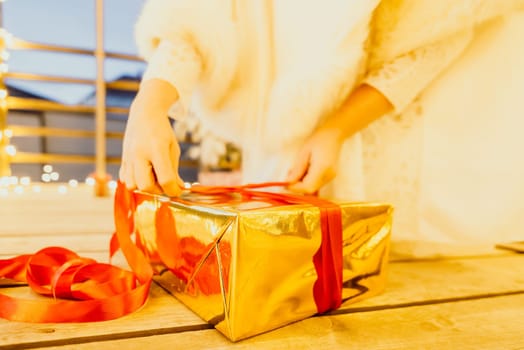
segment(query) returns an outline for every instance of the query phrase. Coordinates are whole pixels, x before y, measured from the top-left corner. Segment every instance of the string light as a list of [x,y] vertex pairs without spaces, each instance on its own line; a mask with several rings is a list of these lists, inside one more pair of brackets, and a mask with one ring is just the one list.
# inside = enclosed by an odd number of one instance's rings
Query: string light
[[10,182],[9,184],[9,177],[5,176],[4,177],[0,177],[0,187],[5,187],[9,186]]
[[53,170],[53,166],[48,164],[46,165],[44,165],[43,168],[42,168],[45,173],[51,173]]
[[50,173],[50,177],[52,181],[58,181],[60,176],[59,177],[59,173],[55,171],[55,172]]
[[8,145],[6,146],[5,147],[5,151],[7,155],[11,156],[15,156],[17,152],[16,147],[13,145]]
[[[71,179],[66,183],[58,183],[57,186],[53,186],[52,182],[59,180],[60,174],[56,171],[52,171],[53,167],[47,163],[42,169],[41,180],[42,182],[33,183],[31,177],[27,176],[23,176],[19,177],[15,176],[8,176],[0,177],[0,197],[8,197],[10,193],[18,195],[23,195],[27,193],[32,193],[37,194],[43,192],[44,188],[49,189],[55,189],[58,194],[65,195],[74,191],[74,189],[80,189],[81,185],[79,181],[75,179]],[[91,187],[95,185],[95,178],[89,175],[85,180],[85,186]],[[117,182],[113,180],[108,182],[109,189],[113,194],[117,187]],[[45,193],[50,193],[47,189]]]
[[31,181],[31,178],[27,176],[23,176],[25,177],[21,177],[19,181],[21,185],[26,186],[30,185]]
[[19,181],[18,177],[14,176],[9,176],[8,179],[8,184],[14,186],[14,185],[18,185]]
[[95,184],[95,179],[92,177],[87,177],[85,180],[85,184],[89,186],[94,186]]
[[109,181],[108,185],[109,189],[113,191],[116,190],[117,186],[117,182],[113,180],[112,180],[110,181]]
[[13,35],[10,33],[4,28],[0,28],[0,38],[3,39],[6,47],[9,48],[12,46],[13,40]]
[[[2,131],[0,131],[0,140],[2,140],[4,136],[8,139],[10,139],[13,135],[13,131],[10,129],[5,129]],[[4,90],[0,90],[0,94],[2,91]]]

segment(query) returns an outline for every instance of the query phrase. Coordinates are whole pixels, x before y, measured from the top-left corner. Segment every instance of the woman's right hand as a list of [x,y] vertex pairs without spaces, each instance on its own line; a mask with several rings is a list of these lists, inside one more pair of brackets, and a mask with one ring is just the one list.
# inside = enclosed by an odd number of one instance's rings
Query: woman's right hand
[[142,83],[140,90],[132,104],[124,136],[122,156],[122,161],[119,174],[120,180],[131,190],[137,189],[152,193],[163,193],[170,196],[177,196],[181,193],[184,184],[178,173],[180,147],[172,129],[167,114],[169,109],[178,99],[177,90],[167,82],[157,79],[152,79]]

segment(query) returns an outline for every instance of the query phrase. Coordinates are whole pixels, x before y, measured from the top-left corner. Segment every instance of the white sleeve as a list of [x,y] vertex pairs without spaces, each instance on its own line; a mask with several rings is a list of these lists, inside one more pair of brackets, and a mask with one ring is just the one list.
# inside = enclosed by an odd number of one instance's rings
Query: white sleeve
[[144,6],[135,25],[135,38],[139,54],[146,59],[149,63],[144,79],[158,78],[170,82],[180,93],[180,102],[175,105],[187,110],[195,88],[201,88],[206,97],[206,101],[210,106],[219,103],[228,92],[237,70],[237,27],[235,22],[231,20],[231,8],[224,5],[224,0],[149,0],[144,2]]
[[472,38],[473,30],[467,30],[451,36],[447,38],[414,50],[380,66],[368,73],[363,82],[375,88],[379,91],[391,102],[396,112],[401,112],[443,71],[461,54],[470,42]]
[[162,40],[153,53],[149,58],[147,68],[143,75],[142,82],[152,79],[160,79],[169,83],[178,90],[179,100],[184,110],[187,110],[195,87],[199,81],[202,70],[202,61],[195,47],[190,43],[181,39],[179,40]]

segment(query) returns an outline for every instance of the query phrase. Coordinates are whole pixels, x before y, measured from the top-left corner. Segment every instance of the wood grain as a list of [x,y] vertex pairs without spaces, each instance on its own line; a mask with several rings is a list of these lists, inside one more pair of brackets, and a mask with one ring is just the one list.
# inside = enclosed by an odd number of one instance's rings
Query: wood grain
[[[177,349],[351,349],[498,349],[519,349],[524,348],[522,317],[524,310],[524,294],[502,297],[398,309],[311,318],[277,330],[234,344],[230,342],[215,331],[209,330],[136,338],[74,345],[76,349]],[[60,349],[68,347],[55,347],[51,349]]]
[[56,234],[87,233],[110,233],[114,230],[113,217],[113,200],[109,198],[97,198],[93,196],[93,187],[82,185],[76,188],[66,187],[67,194],[59,194],[59,185],[51,184],[39,186],[40,192],[33,192],[33,186],[27,186],[22,194],[11,193],[6,197],[0,197],[0,237],[28,235],[32,236]]
[[23,235],[19,237],[11,236],[1,238],[2,245],[1,250],[2,256],[10,256],[33,253],[45,247],[54,246],[60,246],[72,250],[80,255],[91,252],[103,253],[105,250],[105,255],[108,256],[110,238],[112,234],[106,233],[101,234],[89,233],[81,234],[76,233],[72,234],[39,235],[38,237]]
[[379,295],[355,304],[343,305],[337,312],[344,312],[359,309],[373,309],[377,307],[382,308],[451,299],[469,298],[492,294],[503,293],[513,291],[524,291],[524,255],[513,254],[509,255],[470,259],[453,259],[389,263],[388,281],[385,292]]
[[[143,308],[134,313],[116,320],[103,322],[59,324],[35,324],[12,322],[0,319],[0,349],[10,347],[34,347],[34,343],[45,344],[55,344],[68,339],[75,338],[80,341],[88,341],[92,339],[101,339],[125,337],[131,337],[141,335],[182,332],[193,329],[201,329],[210,327],[184,306],[178,302],[170,295],[154,283],[151,290],[149,300]],[[21,297],[30,297],[28,290],[24,287],[16,288],[0,289],[0,292]]]
[[[521,269],[524,264],[524,256],[515,255],[504,257],[464,260],[420,262],[391,264],[390,285],[385,293],[368,300],[352,305],[348,305],[335,312],[339,316],[366,313],[374,314],[382,310],[389,310],[399,312],[404,309],[410,309],[409,305],[432,304],[445,305],[457,300],[462,301],[473,298],[485,298],[514,293],[524,293],[524,275]],[[51,345],[72,338],[79,342],[113,339],[125,336],[130,337],[134,334],[145,334],[173,333],[196,326],[205,327],[203,323],[195,323],[196,316],[173,298],[155,287],[147,307],[121,320],[117,320],[107,323],[52,325],[53,332],[42,334],[39,329],[49,329],[49,326],[0,322],[0,334],[5,334],[0,339],[0,345],[3,341],[9,344],[41,342]],[[322,330],[326,321],[318,321],[317,326]],[[440,276],[446,276],[449,284],[442,283]]]
[[[521,338],[517,330],[524,332],[520,319],[524,310],[524,255],[510,254],[504,251],[504,255],[462,258],[426,259],[391,262],[388,286],[383,294],[353,305],[345,305],[331,315],[312,318],[238,344],[233,347],[255,349],[344,348],[344,347],[389,349],[430,348],[524,348],[524,341],[519,344]],[[79,324],[26,324],[0,320],[0,348],[27,348],[57,346],[68,348],[150,348],[231,348],[231,343],[155,284],[147,304],[143,309],[120,319],[106,322]],[[45,246],[54,245],[66,246],[83,255],[106,261],[108,239],[113,229],[112,214],[112,198],[94,198],[90,187],[82,186],[63,196],[57,195],[57,185],[43,187],[41,194],[10,195],[0,199],[0,258],[22,253],[31,253]],[[31,295],[26,287],[0,288],[0,292],[22,297]],[[120,255],[117,264],[124,264]]]

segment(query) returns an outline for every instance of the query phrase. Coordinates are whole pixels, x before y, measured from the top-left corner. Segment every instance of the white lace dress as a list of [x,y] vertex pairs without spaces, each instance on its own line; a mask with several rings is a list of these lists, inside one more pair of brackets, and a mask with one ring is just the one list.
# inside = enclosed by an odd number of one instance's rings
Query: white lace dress
[[371,83],[395,101],[403,101],[402,89],[418,83],[422,76],[416,68],[418,62],[425,62],[422,71],[434,69],[432,62],[447,61],[449,57],[458,57],[400,114],[388,116],[376,122],[361,133],[363,148],[366,197],[388,201],[396,205],[394,243],[395,252],[408,255],[463,254],[479,253],[491,249],[495,243],[514,240],[524,240],[524,156],[521,152],[524,148],[524,108],[521,102],[524,95],[524,42],[514,39],[524,37],[524,13],[520,12],[484,24],[472,32],[465,32],[449,38],[449,42],[443,42],[410,55],[370,77]]

